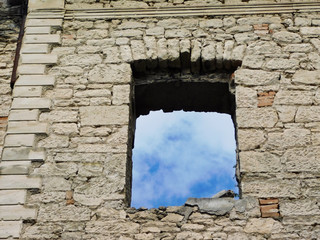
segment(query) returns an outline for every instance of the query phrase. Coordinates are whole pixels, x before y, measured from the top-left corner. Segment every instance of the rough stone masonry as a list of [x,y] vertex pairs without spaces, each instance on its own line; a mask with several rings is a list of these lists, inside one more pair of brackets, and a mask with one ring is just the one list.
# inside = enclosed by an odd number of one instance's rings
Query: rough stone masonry
[[[320,239],[320,233],[320,12],[320,1],[250,0],[145,0],[141,1],[121,0],[29,0],[21,51],[19,55],[18,78],[11,93],[9,80],[11,75],[20,18],[10,10],[24,1],[1,1],[0,32],[0,143],[1,147],[0,178],[0,239],[110,239],[133,240],[158,239],[222,239],[233,240]],[[136,117],[155,108],[165,108],[169,111],[179,108],[200,111],[204,104],[213,111],[230,113],[233,117],[237,135],[237,176],[241,196],[238,201],[231,198],[189,199],[184,206],[169,206],[156,209],[130,208],[131,186],[131,155]],[[152,96],[146,101],[139,97],[140,90],[145,88],[147,93],[157,86],[167,90],[173,86],[190,86],[187,94],[198,93],[202,83],[218,93],[211,109],[209,102],[196,101],[180,105],[173,101],[160,103]],[[154,105],[148,105],[149,99]]]

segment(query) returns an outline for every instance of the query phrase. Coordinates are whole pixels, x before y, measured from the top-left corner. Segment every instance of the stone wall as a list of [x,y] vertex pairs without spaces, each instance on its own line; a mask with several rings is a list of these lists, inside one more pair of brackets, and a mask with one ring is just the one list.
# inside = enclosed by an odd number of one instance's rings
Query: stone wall
[[[203,16],[122,18],[115,16],[111,18],[84,12],[71,19],[64,19],[64,11],[34,10],[28,14],[20,64],[21,72],[14,91],[7,134],[9,139],[2,156],[2,170],[0,178],[0,217],[7,230],[0,230],[0,238],[11,237],[26,239],[270,239],[317,239],[320,234],[318,223],[320,218],[319,195],[319,127],[320,19],[319,10],[301,13],[247,15]],[[130,209],[131,183],[131,151],[134,134],[135,111],[134,106],[134,87],[140,80],[147,84],[168,80],[167,74],[174,76],[176,80],[196,83],[202,81],[228,84],[230,93],[235,95],[236,105],[235,118],[238,148],[237,176],[241,193],[241,200],[227,198],[205,199],[189,199],[184,207],[161,207],[157,209]],[[88,2],[68,1],[66,7],[75,2],[84,8]]]

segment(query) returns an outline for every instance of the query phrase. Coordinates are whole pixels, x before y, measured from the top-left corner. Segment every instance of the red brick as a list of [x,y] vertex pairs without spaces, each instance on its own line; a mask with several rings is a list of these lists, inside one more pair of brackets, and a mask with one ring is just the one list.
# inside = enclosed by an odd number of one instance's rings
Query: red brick
[[267,199],[259,199],[260,206],[261,205],[265,205],[274,204],[278,204],[279,202],[280,201],[276,198],[271,198]]
[[258,93],[258,107],[272,106],[273,102],[274,102],[274,98],[276,94],[276,92],[272,91],[268,91],[270,92],[264,92]]
[[276,212],[271,212],[273,213],[262,213],[261,217],[262,216],[264,218],[270,218],[268,217],[273,218],[280,218],[280,213]]
[[270,205],[266,205],[260,206],[260,209],[262,213],[273,212],[278,212],[278,204],[274,204]]

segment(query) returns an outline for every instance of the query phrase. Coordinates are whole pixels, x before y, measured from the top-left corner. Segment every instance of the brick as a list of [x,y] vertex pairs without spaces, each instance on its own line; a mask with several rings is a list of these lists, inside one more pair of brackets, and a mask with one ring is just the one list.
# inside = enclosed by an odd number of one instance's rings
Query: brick
[[0,193],[0,205],[10,205],[23,204],[25,203],[26,195],[27,194],[26,190],[1,190]]
[[16,86],[13,90],[13,97],[41,97],[42,93],[42,87],[38,86],[21,86],[23,87]]
[[3,175],[26,175],[29,173],[29,169],[31,166],[31,161],[2,161],[0,164],[0,174]]
[[45,71],[46,67],[47,66],[38,64],[36,65],[32,65],[26,64],[28,65],[20,65],[18,68],[18,73],[22,75],[39,75],[37,74],[41,75],[45,74]]
[[37,121],[39,116],[39,111],[38,109],[35,109],[31,110],[11,110],[9,116],[9,121]]
[[62,19],[27,19],[26,23],[26,27],[38,26],[49,26],[58,27],[62,26]]
[[255,24],[254,26],[253,24],[254,30],[268,30],[269,28],[269,24]]
[[56,64],[58,59],[57,55],[53,54],[21,54],[21,63],[24,64]]
[[277,212],[278,212],[279,205],[277,204],[271,204],[273,205],[268,205],[260,206],[260,209],[262,213]]
[[44,54],[49,52],[49,45],[47,44],[23,44],[21,49],[21,53],[24,54]]
[[7,176],[0,176],[0,188],[1,190],[18,189],[25,189],[40,188],[41,186],[41,178],[33,178],[22,175],[9,175]]
[[46,123],[36,122],[20,121],[18,122],[9,122],[8,127],[7,133],[10,134],[30,134],[28,133],[35,134],[47,134],[48,130],[48,124]]
[[268,199],[259,199],[259,203],[262,205],[277,204],[279,203],[279,200],[275,198],[272,198]]
[[31,150],[33,149],[29,147],[25,147],[7,148],[7,147],[3,149],[2,160],[14,160],[12,161],[21,160],[44,160],[45,155],[43,151],[39,150],[40,151]]
[[258,93],[258,107],[261,107],[272,106],[274,101],[274,98],[276,94],[276,92],[272,91],[268,91],[270,92],[264,92]]
[[34,146],[35,140],[35,134],[18,134],[16,135],[8,135],[6,136],[4,146],[9,147],[14,147],[23,146],[30,147]]
[[55,83],[55,78],[54,76],[44,75],[23,75],[19,77],[15,84],[15,86],[53,86]]
[[261,217],[264,218],[280,218],[280,216],[281,216],[279,212],[269,212],[265,213],[261,213]]
[[22,229],[22,221],[0,221],[0,238],[8,238],[12,237],[15,238],[19,238],[21,229]]
[[25,30],[25,34],[27,35],[36,34],[50,34],[51,30],[51,27],[27,27]]
[[24,219],[22,220],[29,219],[35,219],[36,217],[37,211],[36,209],[28,208],[19,205],[16,205],[12,206],[0,206],[0,219],[5,220],[19,220]]
[[24,43],[29,44],[41,44],[45,43],[54,44],[60,44],[61,40],[59,39],[61,39],[59,34],[45,34],[43,35],[26,35],[24,38]]
[[51,100],[46,98],[14,98],[12,104],[11,108],[14,109],[50,109],[51,105]]

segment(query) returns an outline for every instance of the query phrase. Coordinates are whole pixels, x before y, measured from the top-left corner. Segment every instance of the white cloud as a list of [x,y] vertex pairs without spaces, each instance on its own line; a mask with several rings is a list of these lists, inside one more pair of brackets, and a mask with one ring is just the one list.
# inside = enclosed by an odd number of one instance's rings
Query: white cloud
[[[137,124],[133,162],[134,166],[133,175],[133,206],[143,206],[150,207],[159,205],[161,200],[170,200],[169,198],[177,199],[189,197],[194,194],[199,194],[195,188],[200,188],[206,185],[208,181],[214,181],[214,189],[205,189],[211,196],[218,191],[227,188],[220,185],[225,181],[226,177],[230,179],[234,176],[235,151],[234,128],[230,116],[224,114],[210,113],[204,114],[192,112],[177,112],[164,114],[159,111],[150,113],[148,116],[143,116],[138,119]],[[219,178],[223,178],[223,182],[216,182]],[[170,201],[175,205],[175,200]],[[199,182],[204,182],[199,186]]]

